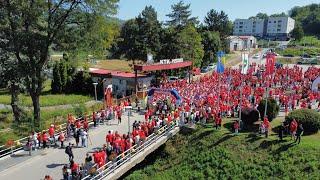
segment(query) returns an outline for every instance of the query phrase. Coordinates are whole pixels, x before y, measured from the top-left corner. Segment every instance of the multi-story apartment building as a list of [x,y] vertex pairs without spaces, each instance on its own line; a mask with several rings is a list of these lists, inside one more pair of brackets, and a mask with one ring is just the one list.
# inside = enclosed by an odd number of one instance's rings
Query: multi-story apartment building
[[270,17],[268,19],[266,35],[269,38],[273,39],[275,38],[286,39],[290,37],[290,32],[294,29],[295,21],[295,20],[289,17]]
[[258,37],[263,37],[265,33],[264,26],[265,21],[262,19],[236,19],[234,23],[234,35],[239,36],[249,36],[247,35]]
[[286,40],[290,37],[290,33],[294,28],[295,20],[289,17],[269,17],[269,18],[265,20],[261,19],[236,19],[234,23],[234,32],[233,34],[237,36],[254,36],[259,38],[272,39]]

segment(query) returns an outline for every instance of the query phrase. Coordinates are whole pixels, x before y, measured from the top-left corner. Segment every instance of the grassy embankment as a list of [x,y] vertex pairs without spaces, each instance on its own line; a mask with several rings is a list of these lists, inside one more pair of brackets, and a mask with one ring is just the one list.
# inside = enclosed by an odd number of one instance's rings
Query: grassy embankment
[[[43,93],[40,97],[41,115],[40,129],[46,129],[53,123],[57,125],[62,124],[66,122],[67,113],[78,114],[82,112],[86,112],[90,113],[94,110],[100,109],[102,105],[100,104],[92,104],[86,107],[84,103],[93,99],[89,96],[71,94],[67,95],[50,94],[50,81],[46,81]],[[4,143],[9,139],[13,139],[15,140],[28,135],[32,129],[32,102],[30,96],[23,94],[19,96],[20,100],[19,105],[22,106],[27,116],[19,124],[13,122],[13,115],[10,109],[4,109],[0,110],[0,145]],[[11,98],[7,90],[0,90],[0,104],[10,105]],[[63,106],[59,107],[59,105],[67,105]]]
[[[181,132],[166,143],[128,174],[125,179],[137,180],[162,179],[245,179],[320,179],[320,140],[320,133],[309,136],[303,136],[301,144],[297,145],[292,143],[287,136],[284,142],[279,142],[275,132],[268,139],[254,133],[246,132],[236,136],[231,133],[229,129],[232,125],[229,119],[221,130],[217,131],[211,127],[201,127],[193,132]],[[272,121],[273,127],[279,124],[280,120]]]

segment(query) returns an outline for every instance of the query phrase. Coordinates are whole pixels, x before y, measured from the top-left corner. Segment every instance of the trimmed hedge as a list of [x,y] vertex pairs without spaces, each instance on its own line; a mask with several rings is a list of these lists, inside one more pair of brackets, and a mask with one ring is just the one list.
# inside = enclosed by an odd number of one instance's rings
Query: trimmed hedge
[[241,115],[241,119],[243,122],[245,126],[252,125],[257,121],[258,121],[259,117],[259,112],[256,110],[252,108],[244,108],[243,110],[242,108]]
[[[272,98],[268,98],[267,103],[267,114],[268,120],[271,122],[278,114],[280,109],[278,104],[277,106],[276,100],[275,100]],[[263,121],[265,109],[265,99],[264,99],[262,100],[261,101],[258,107],[259,108],[257,108],[260,113],[261,116],[260,116]]]
[[299,109],[289,113],[289,114],[286,118],[286,123],[290,123],[293,119],[295,119],[299,122],[297,123],[302,123],[304,130],[306,134],[313,134],[318,132],[320,128],[320,114],[314,110],[310,109]]

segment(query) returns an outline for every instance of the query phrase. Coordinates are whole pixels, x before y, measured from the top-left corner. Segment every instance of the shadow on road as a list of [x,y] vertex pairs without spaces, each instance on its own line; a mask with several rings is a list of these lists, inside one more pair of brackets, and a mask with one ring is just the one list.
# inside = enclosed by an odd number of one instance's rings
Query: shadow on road
[[51,169],[54,168],[61,166],[64,166],[66,164],[58,164],[54,163],[52,164],[46,165],[46,167]]

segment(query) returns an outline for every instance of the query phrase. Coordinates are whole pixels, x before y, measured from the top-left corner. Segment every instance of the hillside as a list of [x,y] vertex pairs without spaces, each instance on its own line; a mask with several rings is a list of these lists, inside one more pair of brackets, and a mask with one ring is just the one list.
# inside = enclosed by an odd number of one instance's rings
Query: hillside
[[[139,179],[320,179],[320,149],[319,134],[311,136],[303,137],[303,141],[298,145],[293,144],[288,136],[285,142],[278,142],[276,134],[273,133],[269,140],[263,137],[252,133],[243,133],[238,136],[234,136],[227,128],[217,131],[210,127],[201,127],[193,132],[188,132],[180,133],[154,153],[146,160],[123,178],[132,180]],[[227,123],[223,127],[230,127],[231,123]]]

